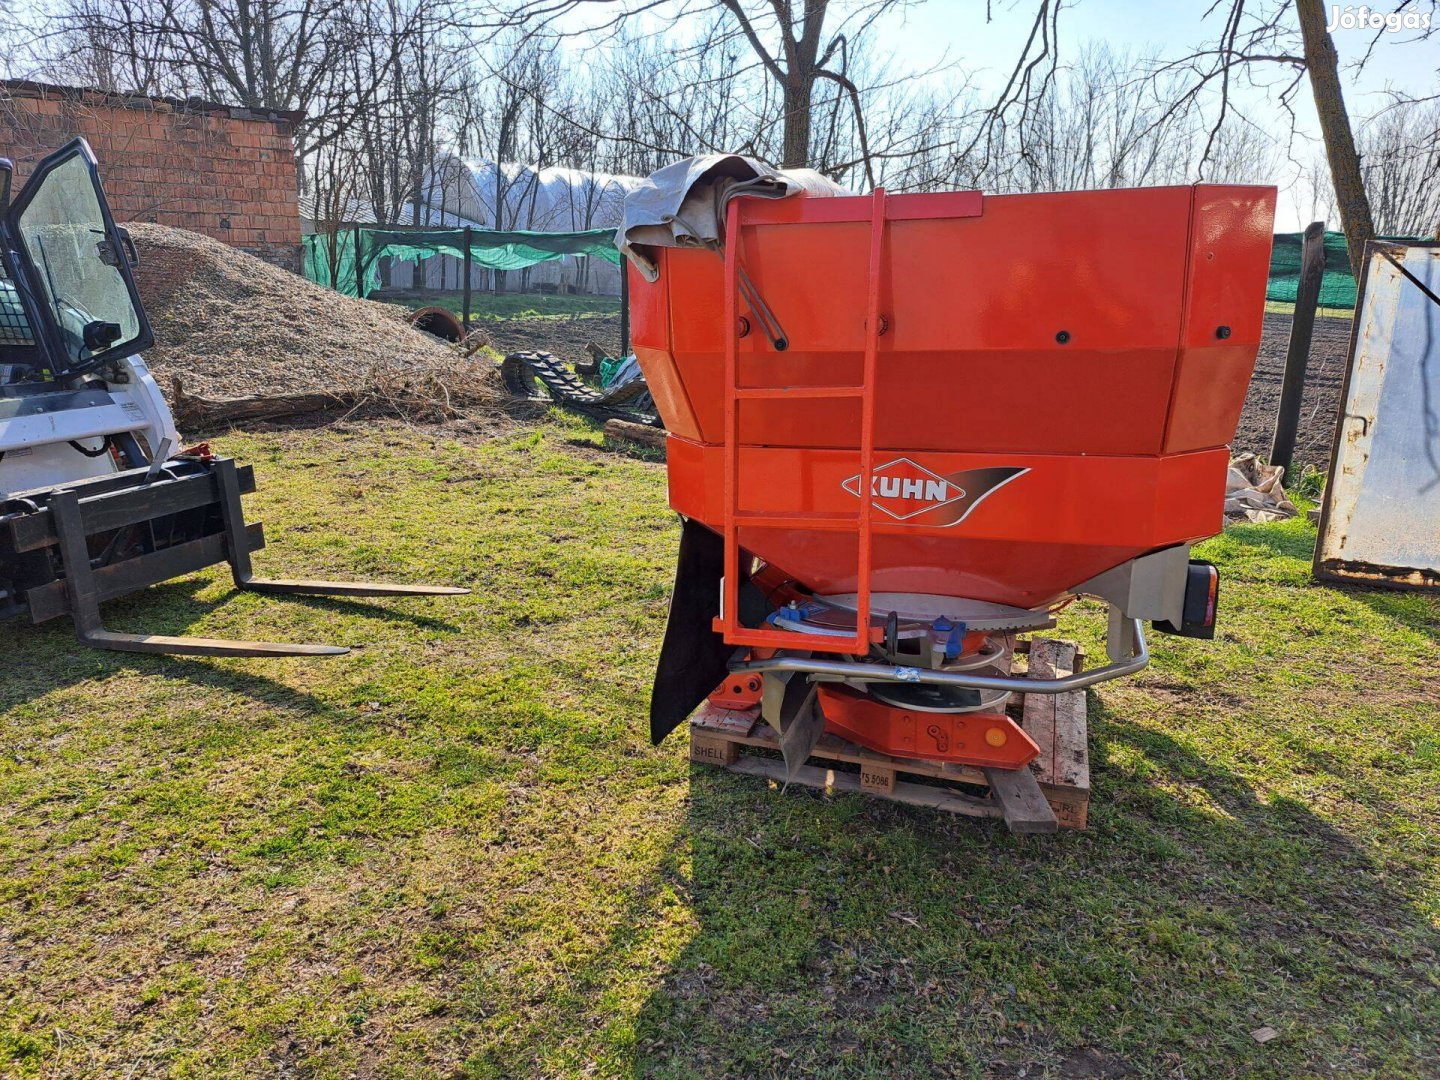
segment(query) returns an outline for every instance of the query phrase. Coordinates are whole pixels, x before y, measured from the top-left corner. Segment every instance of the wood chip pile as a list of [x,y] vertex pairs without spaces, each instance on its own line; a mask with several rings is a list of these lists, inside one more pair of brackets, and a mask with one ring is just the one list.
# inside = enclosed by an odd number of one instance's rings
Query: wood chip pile
[[497,408],[503,394],[494,363],[484,357],[468,358],[457,348],[410,327],[401,307],[345,297],[250,255],[193,232],[149,223],[128,225],[141,259],[135,277],[157,341],[145,357],[172,398],[175,378],[182,381],[184,393],[210,402],[324,395],[338,407],[373,406],[429,419]]

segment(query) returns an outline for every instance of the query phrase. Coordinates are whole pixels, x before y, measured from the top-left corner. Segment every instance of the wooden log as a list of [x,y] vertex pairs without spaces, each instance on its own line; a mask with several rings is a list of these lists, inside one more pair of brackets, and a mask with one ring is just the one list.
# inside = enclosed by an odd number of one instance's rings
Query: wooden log
[[178,423],[186,424],[211,424],[245,420],[273,419],[336,409],[353,407],[359,400],[354,394],[314,393],[231,399],[209,399],[185,393],[180,377],[172,379],[174,412]]
[[612,419],[605,422],[603,430],[605,435],[611,438],[632,442],[657,449],[665,449],[666,434],[665,429],[618,419]]

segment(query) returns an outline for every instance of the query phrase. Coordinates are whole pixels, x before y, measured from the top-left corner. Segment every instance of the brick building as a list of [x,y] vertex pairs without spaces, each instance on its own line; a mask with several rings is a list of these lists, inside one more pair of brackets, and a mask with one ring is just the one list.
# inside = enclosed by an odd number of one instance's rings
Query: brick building
[[119,222],[148,221],[196,231],[291,269],[299,269],[300,225],[293,127],[300,114],[258,111],[198,101],[157,98],[15,80],[0,80],[0,155],[15,161],[18,188],[40,158],[78,134],[84,136],[97,154],[108,199]]

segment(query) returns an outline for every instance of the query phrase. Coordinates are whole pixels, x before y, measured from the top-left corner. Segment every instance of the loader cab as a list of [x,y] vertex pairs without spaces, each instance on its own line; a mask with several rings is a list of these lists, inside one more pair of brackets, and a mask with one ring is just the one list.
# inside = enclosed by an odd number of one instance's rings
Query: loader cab
[[19,194],[11,198],[12,163],[0,158],[0,336],[0,398],[25,393],[22,388],[69,381],[149,347],[154,341],[130,272],[138,259],[127,232],[115,224],[102,190],[95,156],[84,139],[76,139],[42,160]]

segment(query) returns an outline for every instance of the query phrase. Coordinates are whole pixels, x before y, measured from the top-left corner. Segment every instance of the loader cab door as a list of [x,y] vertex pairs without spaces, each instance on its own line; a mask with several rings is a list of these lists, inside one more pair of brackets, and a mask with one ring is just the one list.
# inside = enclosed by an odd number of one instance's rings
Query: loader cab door
[[5,213],[6,267],[46,354],[51,375],[55,378],[77,375],[150,347],[153,337],[130,272],[138,260],[128,234],[115,224],[101,186],[96,159],[87,142],[78,138],[44,159]]

